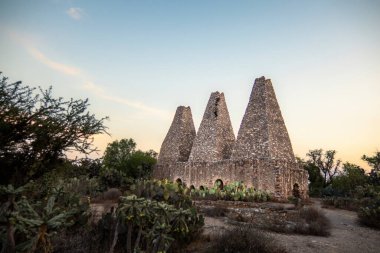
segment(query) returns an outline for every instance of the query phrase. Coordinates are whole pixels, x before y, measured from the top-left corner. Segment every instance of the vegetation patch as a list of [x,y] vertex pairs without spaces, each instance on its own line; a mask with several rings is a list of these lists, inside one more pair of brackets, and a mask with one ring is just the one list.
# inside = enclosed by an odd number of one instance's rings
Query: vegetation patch
[[358,211],[358,217],[361,224],[378,229],[380,229],[380,198],[375,198],[377,199],[371,199],[367,204],[362,206]]
[[238,253],[284,253],[287,251],[278,245],[273,238],[266,234],[265,232],[257,230],[251,226],[241,226],[233,229],[233,230],[225,232],[221,234],[216,238],[215,242],[215,246],[208,250],[207,253]]
[[240,182],[234,182],[226,185],[222,185],[221,181],[216,181],[215,185],[211,188],[205,187],[198,189],[191,189],[191,196],[193,199],[206,200],[219,200],[236,201],[259,202],[263,202],[271,200],[272,198],[271,194],[265,191],[261,190],[257,190],[252,187],[248,187]]

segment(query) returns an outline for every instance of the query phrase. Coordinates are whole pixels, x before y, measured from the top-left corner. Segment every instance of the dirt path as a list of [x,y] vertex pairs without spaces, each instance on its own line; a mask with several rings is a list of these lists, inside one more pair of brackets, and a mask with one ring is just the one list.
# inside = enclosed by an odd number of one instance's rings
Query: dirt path
[[[338,209],[323,209],[331,222],[332,227],[331,230],[331,235],[328,237],[291,235],[279,234],[271,233],[277,239],[279,243],[286,247],[289,253],[306,253],[310,252],[343,253],[364,253],[371,252],[376,253],[380,252],[380,231],[361,226],[357,222],[357,216],[355,212]],[[320,208],[320,203],[318,200],[314,200],[314,205]]]

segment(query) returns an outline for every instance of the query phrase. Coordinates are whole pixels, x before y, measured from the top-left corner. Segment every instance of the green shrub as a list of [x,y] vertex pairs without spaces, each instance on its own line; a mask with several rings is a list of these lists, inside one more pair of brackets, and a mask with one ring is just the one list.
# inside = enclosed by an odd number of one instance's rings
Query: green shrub
[[126,188],[131,184],[133,183],[133,180],[130,178],[123,172],[119,170],[111,168],[103,168],[100,173],[99,180],[101,189],[103,190],[107,190],[109,188]]
[[120,202],[115,212],[106,214],[99,222],[98,226],[97,235],[100,244],[96,252],[178,252],[198,234],[204,223],[202,216],[198,215],[194,207],[188,208],[177,208],[164,202],[152,200],[144,198],[139,198],[135,195],[129,195],[120,197]]
[[217,181],[214,187],[210,188],[205,187],[204,189],[192,189],[190,193],[191,197],[196,199],[217,200],[240,201],[250,201],[263,202],[270,200],[272,196],[268,192],[260,190],[256,190],[252,187],[246,187],[243,183],[239,182],[235,182],[225,185],[222,189]]
[[376,199],[371,199],[358,210],[358,216],[360,223],[361,223],[367,226],[375,228],[380,229],[380,198],[374,198]]
[[55,241],[63,252],[102,252],[181,252],[185,245],[197,236],[204,223],[203,216],[199,215],[193,205],[189,195],[189,189],[180,184],[174,183],[166,180],[162,181],[156,180],[140,180],[132,184],[126,191],[124,196],[119,197],[119,202],[116,209],[104,215],[97,224],[82,232],[88,243],[83,243],[72,233],[65,233],[66,242],[65,246],[61,238],[55,238]]
[[169,204],[173,205],[177,208],[188,208],[192,207],[192,201],[190,197],[190,189],[183,185],[173,182],[166,180],[138,180],[131,186],[127,192],[136,196],[158,201],[163,201]]
[[62,187],[51,190],[51,194],[45,198],[40,200],[29,199],[22,195],[24,188],[20,188],[14,189],[12,185],[0,186],[0,195],[4,196],[8,196],[8,201],[2,204],[0,211],[0,222],[7,225],[5,231],[1,227],[0,239],[3,245],[2,252],[16,252],[43,252],[48,253],[53,252],[54,247],[51,243],[51,234],[59,232],[66,227],[81,226],[85,225],[90,215],[88,203],[80,201],[80,197],[72,192],[64,192]]
[[333,207],[343,209],[350,210],[354,211],[358,209],[358,207],[360,204],[360,200],[351,198],[343,197],[328,197],[322,199],[322,203],[323,207]]

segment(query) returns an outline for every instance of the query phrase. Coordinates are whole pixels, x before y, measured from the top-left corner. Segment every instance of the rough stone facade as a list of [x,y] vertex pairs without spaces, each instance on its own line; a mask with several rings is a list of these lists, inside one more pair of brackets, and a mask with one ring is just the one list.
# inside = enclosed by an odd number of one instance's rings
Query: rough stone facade
[[255,157],[259,158],[278,159],[294,162],[295,159],[290,140],[275,94],[272,84],[270,79],[266,79],[262,77],[255,80],[248,105],[240,127],[236,143],[233,152],[232,159],[243,159]]
[[299,190],[300,195],[305,199],[308,195],[308,173],[296,163],[289,136],[270,80],[262,77],[255,80],[249,102],[238,133],[236,142],[232,128],[227,107],[223,93],[215,92],[211,95],[198,131],[196,135],[191,113],[190,107],[178,107],[175,117],[161,148],[158,162],[153,173],[154,177],[161,179],[166,178],[173,180],[179,179],[189,186],[199,187],[203,186],[212,187],[216,180],[221,180],[224,184],[236,181],[240,181],[249,186],[269,191],[277,198],[284,199],[292,195],[295,188]]
[[167,163],[184,162],[188,160],[193,144],[194,139],[196,135],[194,124],[190,107],[179,106],[176,111],[173,121],[167,134],[161,147],[160,153],[158,158],[161,163],[163,162]]
[[224,95],[223,93],[213,92],[210,97],[201,123],[191,151],[189,160],[192,162],[201,161],[210,162],[214,162],[230,158],[235,141],[235,137],[233,131]]

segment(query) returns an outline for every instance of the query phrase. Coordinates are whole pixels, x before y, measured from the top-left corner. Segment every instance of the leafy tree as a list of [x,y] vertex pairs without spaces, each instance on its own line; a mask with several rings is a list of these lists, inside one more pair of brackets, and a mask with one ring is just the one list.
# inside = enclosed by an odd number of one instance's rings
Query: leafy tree
[[309,158],[308,163],[309,163],[315,166],[319,169],[323,176],[323,186],[325,187],[330,184],[333,180],[334,177],[338,172],[341,162],[340,160],[335,161],[335,157],[336,151],[334,150],[328,150],[324,153],[322,149],[314,149],[316,150],[311,150],[306,154]]
[[105,152],[103,163],[106,169],[114,169],[123,172],[127,177],[136,178],[141,178],[148,177],[150,174],[153,166],[156,162],[157,153],[152,150],[145,152],[140,150],[136,150],[136,144],[133,139],[123,139],[119,141],[117,140],[109,144]]
[[364,169],[359,166],[347,162],[343,166],[343,170],[341,174],[335,177],[334,181],[332,182],[332,186],[334,190],[338,193],[342,195],[349,196],[353,196],[356,190],[356,187],[361,186],[363,186],[368,183],[368,177],[366,174]]
[[370,156],[363,155],[362,158],[362,160],[366,161],[369,165],[375,169],[380,170],[380,153],[379,151],[375,153],[375,155],[370,157]]
[[21,185],[32,179],[36,179],[49,170],[64,157],[66,151],[73,151],[88,154],[96,150],[93,144],[93,135],[107,132],[104,123],[105,118],[98,119],[87,111],[89,104],[87,99],[83,100],[65,100],[61,97],[53,98],[51,86],[48,90],[37,89],[22,85],[21,82],[9,83],[7,78],[0,74],[0,184],[8,184]]
[[362,156],[362,160],[366,161],[372,168],[372,169],[370,173],[370,180],[372,184],[376,185],[380,185],[380,153],[379,151],[375,153],[374,156],[368,156],[364,155]]

